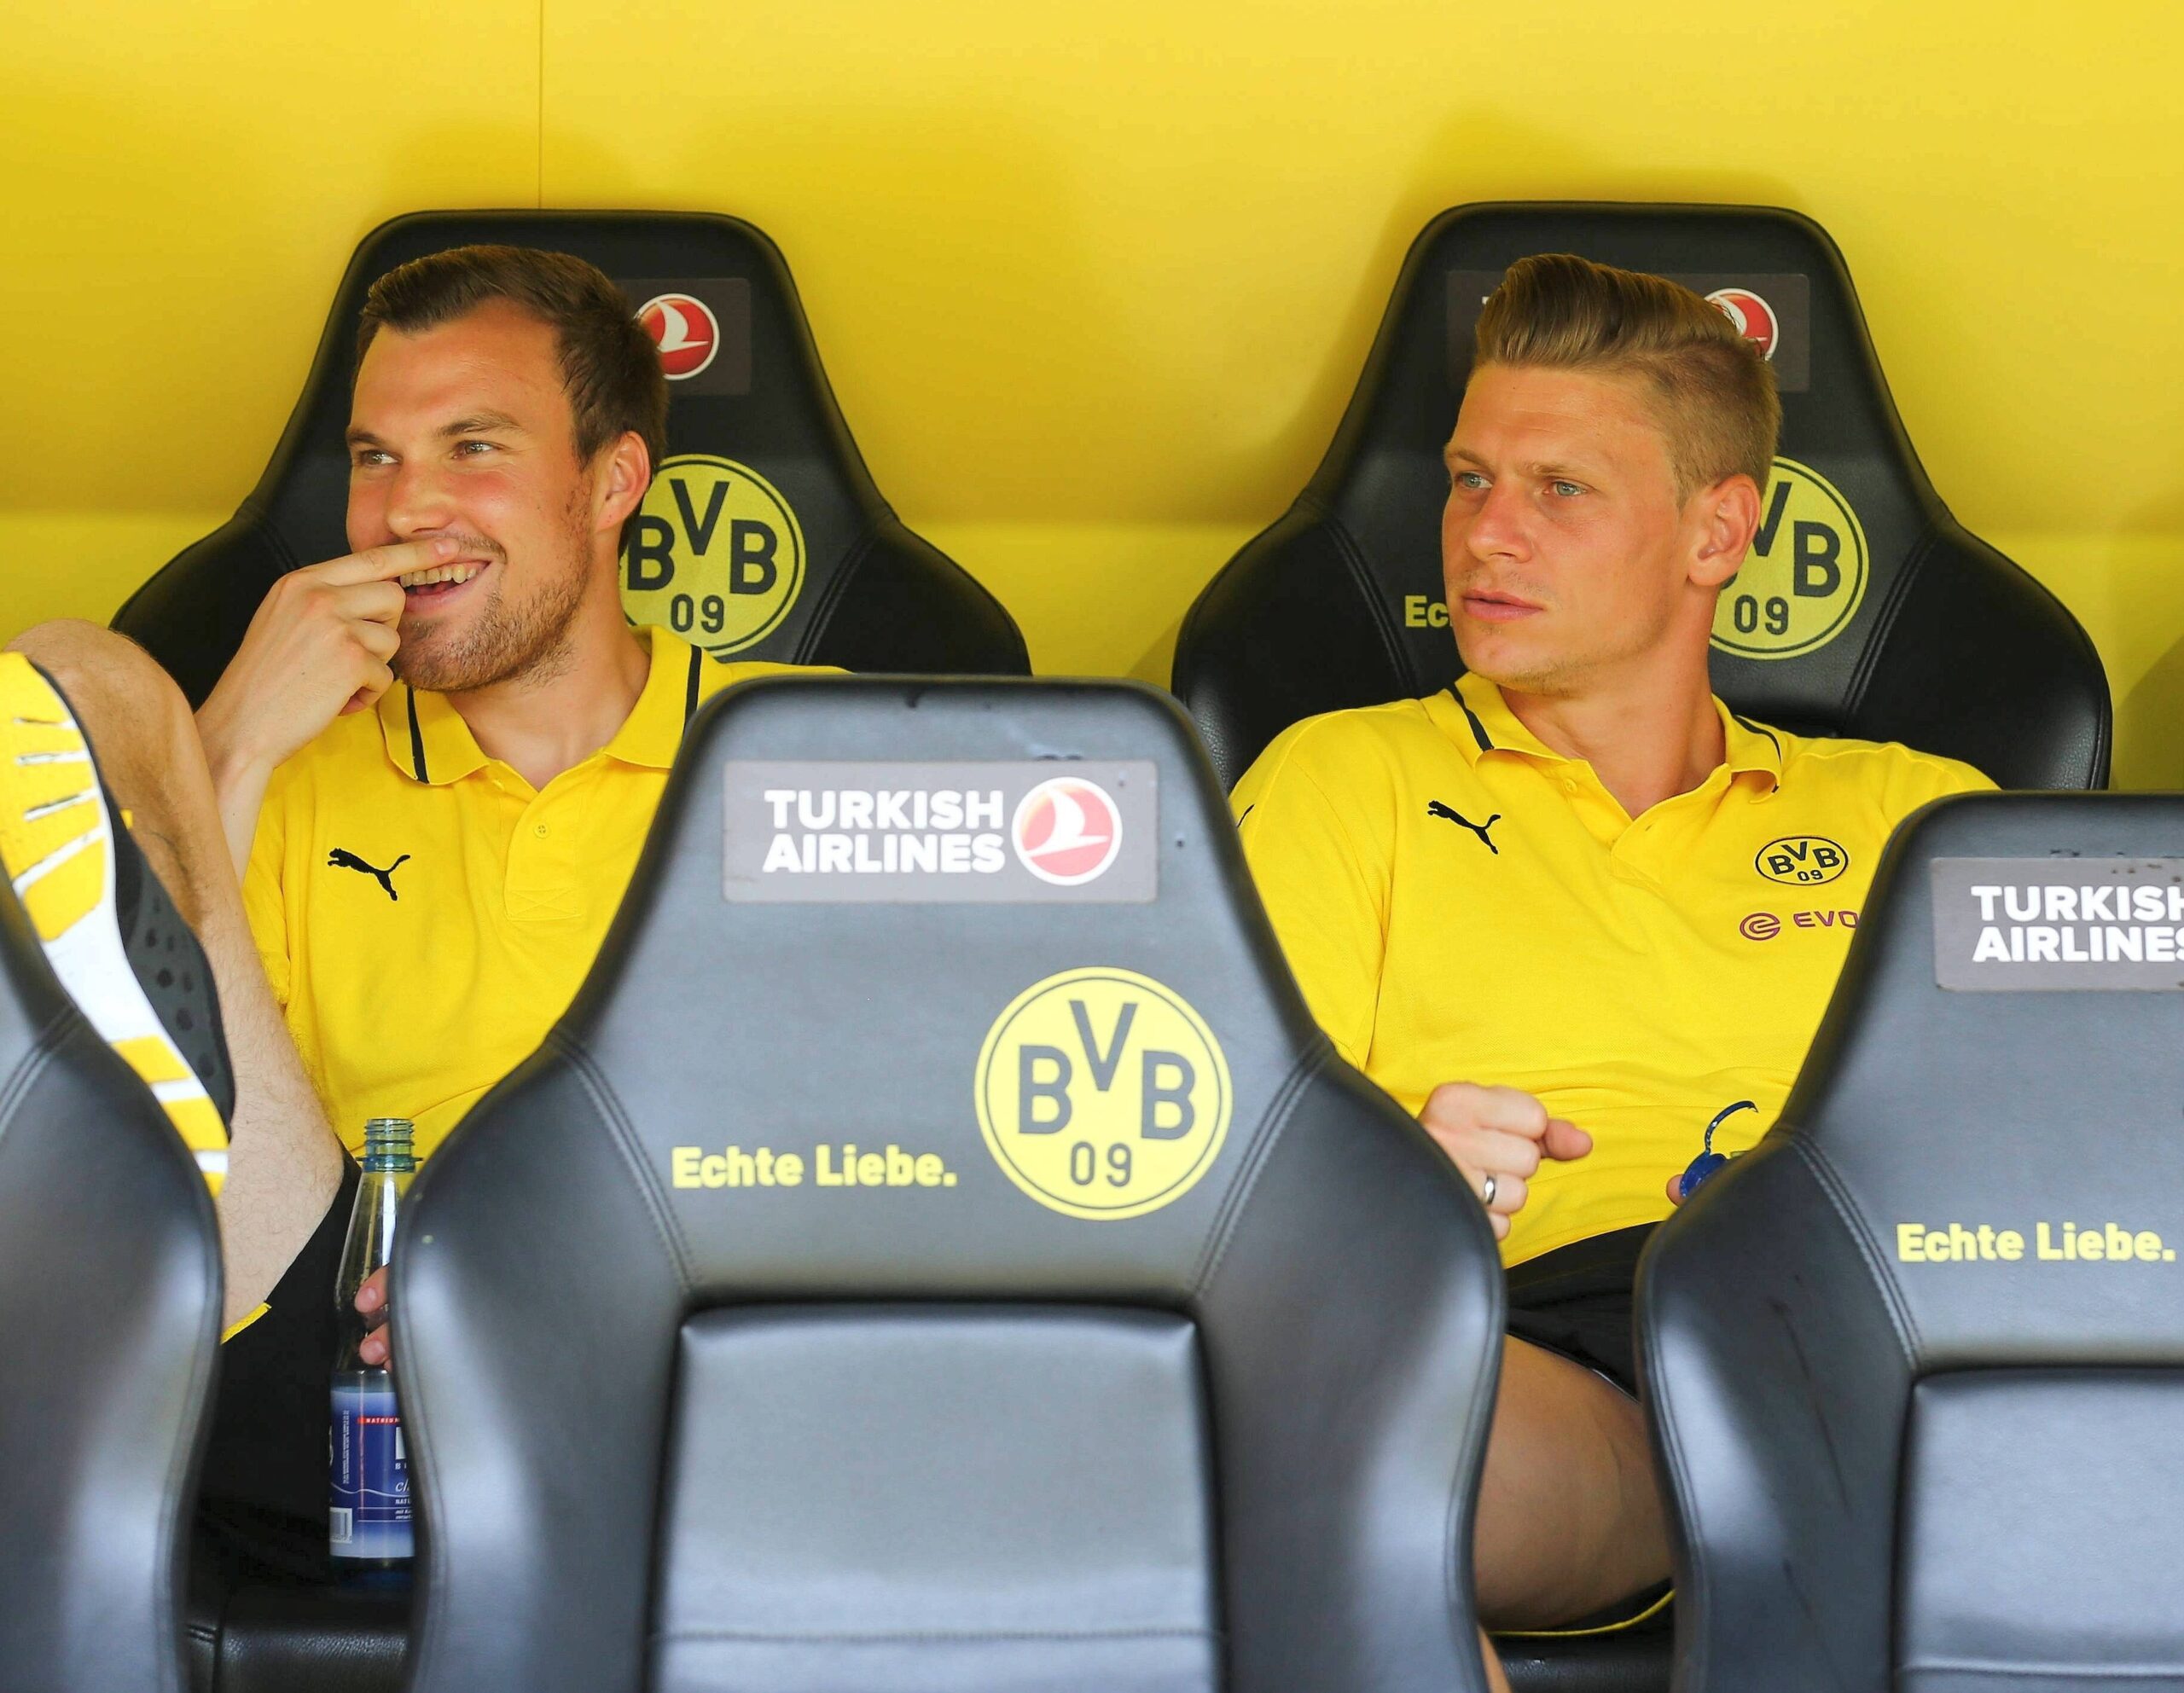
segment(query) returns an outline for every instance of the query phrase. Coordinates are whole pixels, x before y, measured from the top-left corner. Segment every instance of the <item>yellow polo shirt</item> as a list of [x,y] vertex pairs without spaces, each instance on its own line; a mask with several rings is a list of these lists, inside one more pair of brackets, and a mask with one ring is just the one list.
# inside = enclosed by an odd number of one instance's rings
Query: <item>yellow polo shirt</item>
[[356,1155],[369,1116],[414,1118],[418,1157],[427,1157],[485,1091],[535,1049],[586,976],[631,874],[688,722],[700,703],[731,683],[794,667],[718,662],[659,628],[648,628],[649,676],[630,716],[605,747],[537,790],[509,765],[487,757],[444,697],[395,684],[373,710],[340,718],[274,774],[261,811],[244,886],[253,935],[305,1064],[338,1135]]
[[1746,1151],[1774,1120],[1818,1026],[1885,840],[1898,821],[1930,799],[1993,785],[1969,765],[1891,745],[1798,737],[1741,719],[1720,704],[1728,757],[1699,786],[1630,819],[1584,762],[1559,757],[1522,727],[1492,683],[1471,675],[1429,699],[1329,714],[1291,727],[1263,752],[1232,796],[1246,856],[1283,948],[1315,1015],[1343,1055],[1415,1114],[1437,1085],[1461,1080],[1522,1088],[1594,1137],[1586,1158],[1542,1165],[1502,1247],[1508,1264],[1669,1214],[1665,1183],[1702,1151],[1707,1123],[1728,1105],[1753,1102],[1723,1122],[1713,1150]]

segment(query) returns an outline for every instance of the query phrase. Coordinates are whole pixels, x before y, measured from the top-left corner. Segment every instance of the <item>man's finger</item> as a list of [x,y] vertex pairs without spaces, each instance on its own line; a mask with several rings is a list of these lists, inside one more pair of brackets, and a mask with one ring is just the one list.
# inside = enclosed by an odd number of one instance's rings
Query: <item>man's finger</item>
[[1678,1206],[1684,1203],[1686,1196],[1683,1191],[1684,1174],[1680,1173],[1670,1177],[1667,1185],[1667,1194],[1672,1204]]
[[312,567],[322,581],[335,586],[391,580],[402,575],[449,562],[461,553],[461,542],[451,536],[435,536],[412,542],[392,543],[366,549]]
[[355,622],[351,626],[352,635],[367,653],[381,663],[390,660],[399,650],[401,642],[399,635],[392,620],[362,619]]
[[1426,1127],[1452,1160],[1467,1169],[1529,1177],[1536,1172],[1542,1159],[1540,1144],[1521,1135],[1475,1128],[1442,1129],[1429,1122]]
[[1566,1120],[1554,1119],[1548,1124],[1542,1143],[1542,1149],[1548,1157],[1560,1161],[1567,1161],[1585,1157],[1594,1147],[1590,1134]]
[[369,674],[369,679],[353,693],[337,715],[346,716],[371,708],[392,686],[394,679],[391,669],[384,664],[378,664]]
[[334,609],[342,618],[352,623],[376,623],[387,626],[398,623],[407,608],[406,593],[395,581],[375,581],[343,585],[333,594]]
[[1496,1172],[1494,1175],[1494,1196],[1488,1209],[1510,1216],[1523,1208],[1528,1197],[1528,1184],[1523,1177],[1505,1172]]
[[1450,1127],[1473,1126],[1519,1134],[1537,1141],[1545,1133],[1550,1118],[1544,1106],[1536,1098],[1513,1087],[1456,1083],[1439,1087],[1430,1095],[1421,1116],[1430,1125]]

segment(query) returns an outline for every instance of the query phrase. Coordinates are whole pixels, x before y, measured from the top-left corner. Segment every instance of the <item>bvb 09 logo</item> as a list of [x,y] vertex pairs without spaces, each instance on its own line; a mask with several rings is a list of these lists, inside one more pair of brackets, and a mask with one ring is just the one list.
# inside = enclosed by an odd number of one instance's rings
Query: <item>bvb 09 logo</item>
[[746,467],[726,459],[701,455],[680,455],[665,459],[645,497],[623,555],[623,606],[632,623],[665,626],[717,657],[733,653],[759,641],[778,627],[795,603],[806,569],[804,538],[790,505],[770,483]]
[[1095,1220],[1130,1219],[1159,1209],[1186,1194],[1215,1162],[1225,1138],[1232,1108],[1231,1079],[1221,1048],[1201,1017],[1178,994],[1152,979],[1119,968],[1067,971],[1042,981],[1019,994],[993,1024],[979,1053],[975,1081],[976,1109],[985,1144],[1006,1174],[1030,1198],[1070,1216]]
[[1841,494],[1819,473],[1794,461],[1778,457],[1763,499],[1760,525],[1744,564],[1719,595],[1711,641],[1716,648],[1746,658],[1769,660],[1792,657],[1823,647],[1848,625],[1861,603],[1869,574],[1867,542],[1855,512]]

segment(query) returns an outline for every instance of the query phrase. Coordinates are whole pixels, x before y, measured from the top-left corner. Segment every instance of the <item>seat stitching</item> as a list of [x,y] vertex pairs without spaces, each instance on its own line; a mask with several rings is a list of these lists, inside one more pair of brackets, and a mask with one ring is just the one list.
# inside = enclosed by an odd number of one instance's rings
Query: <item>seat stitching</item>
[[2179,1673],[2176,1666],[2118,1667],[2075,1664],[2059,1661],[2028,1664],[1954,1658],[1916,1658],[1900,1666],[1902,1670],[1920,1673],[1960,1673],[2007,1677],[2051,1678],[2058,1676],[2117,1680],[2158,1679],[2172,1683]]
[[[1711,1586],[1704,1566],[1692,1555],[1691,1538],[1685,1526],[1697,1521],[1697,1503],[1693,1470],[1674,1413],[1673,1401],[1652,1393],[1648,1408],[1659,1456],[1667,1470],[1676,1508],[1667,1513],[1671,1555],[1671,1580],[1680,1608],[1676,1634],[1689,1640],[1684,1665],[1694,1685],[1703,1684],[1708,1671],[1710,1631],[1699,1624],[1712,1604]],[[1638,1350],[1641,1382],[1660,1378],[1653,1324],[1638,1323]]]
[[1188,1296],[1194,1306],[1211,1284],[1274,1145],[1279,1141],[1306,1081],[1322,1067],[1334,1049],[1323,1033],[1298,1057],[1260,1120],[1257,1139],[1247,1153],[1245,1168],[1232,1187],[1210,1230],[1199,1261],[1188,1284]]
[[[0,1090],[0,1145],[33,1083],[52,1064],[63,1041],[80,1029],[96,1034],[73,1003],[64,1003],[34,1032],[29,1052]],[[188,1498],[199,1441],[188,1440],[177,1442],[167,1466],[163,1494],[167,1499]],[[200,1346],[194,1349],[184,1401],[199,1403],[203,1416],[209,1378],[218,1359],[217,1347]],[[174,1581],[160,1582],[153,1599],[154,1635],[173,1638],[183,1632],[196,1632],[200,1624],[184,1628],[174,1615]],[[174,1533],[174,1514],[162,1511],[159,1533],[163,1551],[157,1563],[175,1569],[186,1553]],[[205,1324],[217,1336],[218,1308],[207,1311]]]
[[876,544],[877,532],[868,525],[860,531],[818,600],[815,604],[793,662],[810,664],[838,605],[846,597],[848,587]]
[[[202,1326],[210,1331],[201,1337],[213,1343],[195,1347],[185,1400],[199,1406],[199,1422],[195,1438],[177,1442],[167,1470],[166,1498],[184,1501],[184,1512],[161,1511],[160,1534],[165,1545],[160,1563],[181,1576],[189,1553],[187,1535],[176,1534],[177,1517],[186,1518],[200,1447],[208,1435],[212,1412],[213,1377],[218,1358],[218,1339],[221,1313],[216,1299],[205,1313]],[[155,1602],[155,1626],[162,1636],[172,1638],[177,1626],[175,1593],[177,1580],[161,1581]],[[218,1249],[216,1240],[206,1243],[214,1260],[213,1289],[221,1289],[224,1283],[218,1273]]]
[[1379,638],[1385,653],[1407,694],[1416,693],[1418,681],[1379,591],[1380,585],[1362,549],[1344,523],[1330,510],[1321,507],[1321,519],[1365,600],[1374,632]]
[[1807,1135],[1793,1131],[1787,1137],[1789,1146],[1811,1171],[1844,1225],[1881,1294],[1907,1363],[1914,1367],[1924,1347],[1915,1320],[1903,1301],[1900,1287],[1889,1272],[1874,1241],[1838,1172]]
[[1844,704],[1844,723],[1846,728],[1856,723],[1880,666],[1882,652],[1939,538],[1937,531],[1929,523],[1910,550],[1903,567],[1878,610],[1873,632],[1853,671]]
[[[1944,527],[1929,523],[1911,552],[1905,568],[1881,610],[1873,636],[1853,675],[1845,706],[1844,724],[1853,726],[1880,666],[1880,652],[1917,578],[1945,536]],[[2032,583],[2063,615],[2079,659],[2106,676],[2096,646],[2082,626],[2053,592],[2019,565],[1996,552],[2005,564]],[[2095,728],[2090,775],[2105,764],[2112,737],[2112,712]],[[1958,525],[1950,513],[1949,525],[1978,544],[1995,548]]]
[[1165,1627],[1027,1630],[816,1631],[773,1631],[698,1627],[656,1631],[652,1637],[655,1641],[709,1640],[769,1644],[895,1644],[924,1642],[1093,1641],[1167,1638],[1189,1639],[1220,1638],[1220,1632],[1212,1628],[1179,1626]]
[[638,1146],[635,1131],[612,1087],[590,1054],[555,1030],[549,1033],[547,1042],[565,1057],[607,1124],[617,1149],[632,1174],[638,1191],[668,1251],[676,1272],[680,1291],[687,1302],[694,1289],[689,1250],[678,1225]]
[[237,516],[246,516],[270,541],[276,554],[284,561],[287,569],[292,570],[297,566],[297,554],[275,520],[267,505],[256,500],[254,490],[253,495],[246,496],[237,508]]
[[[588,1053],[563,1037],[558,1026],[549,1030],[540,1051],[553,1050],[566,1060],[607,1125],[612,1142],[633,1174],[636,1187],[668,1251],[684,1302],[691,1296],[692,1281],[679,1232],[654,1186],[643,1159],[635,1153],[633,1129],[612,1089]],[[444,1624],[441,1621],[442,1601],[449,1578],[444,1559],[427,1559],[427,1579],[418,1592],[418,1614],[411,1626],[409,1659],[411,1684],[426,1684],[425,1666],[437,1654]],[[415,1441],[421,1474],[428,1484],[425,1506],[427,1521],[444,1510],[433,1462],[424,1443]]]

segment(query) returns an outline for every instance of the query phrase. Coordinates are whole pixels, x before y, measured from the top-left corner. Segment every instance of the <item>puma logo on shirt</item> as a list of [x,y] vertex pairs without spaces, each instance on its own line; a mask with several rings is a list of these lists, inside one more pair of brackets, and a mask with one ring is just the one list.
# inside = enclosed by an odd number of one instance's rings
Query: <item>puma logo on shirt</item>
[[1493,855],[1498,855],[1498,849],[1491,840],[1488,832],[1501,819],[1502,814],[1493,814],[1483,823],[1474,823],[1443,803],[1436,800],[1428,802],[1426,809],[1429,815],[1449,820],[1474,833]]
[[336,848],[330,851],[328,861],[328,867],[350,869],[369,875],[380,884],[392,901],[399,901],[392,880],[394,872],[411,856],[405,852],[383,870],[376,867],[346,849]]

